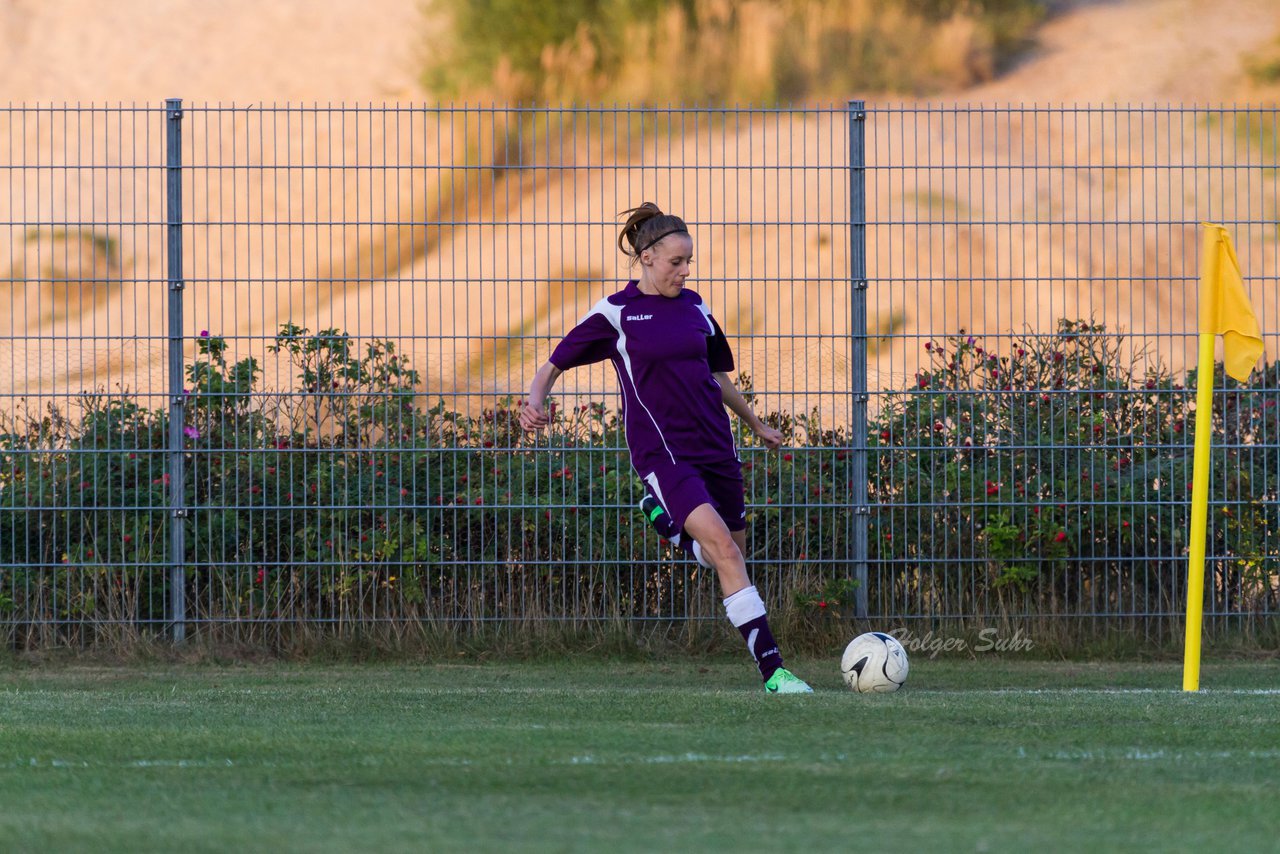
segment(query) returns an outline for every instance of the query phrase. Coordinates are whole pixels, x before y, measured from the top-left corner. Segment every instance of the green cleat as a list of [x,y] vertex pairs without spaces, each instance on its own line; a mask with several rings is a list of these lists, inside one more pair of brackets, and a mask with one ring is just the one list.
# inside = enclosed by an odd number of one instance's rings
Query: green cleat
[[805,693],[812,693],[813,689],[805,682],[785,668],[779,668],[764,684],[765,692],[770,693],[788,694]]

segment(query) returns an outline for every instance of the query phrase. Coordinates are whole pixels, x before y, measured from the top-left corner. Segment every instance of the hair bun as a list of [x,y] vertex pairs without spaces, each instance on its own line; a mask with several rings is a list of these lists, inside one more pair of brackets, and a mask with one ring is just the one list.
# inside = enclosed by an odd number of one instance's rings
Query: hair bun
[[652,246],[669,234],[679,232],[687,232],[687,227],[681,218],[664,213],[656,203],[646,201],[637,207],[622,211],[618,216],[626,216],[627,219],[619,235],[617,243],[620,251],[634,260],[638,259],[639,253]]

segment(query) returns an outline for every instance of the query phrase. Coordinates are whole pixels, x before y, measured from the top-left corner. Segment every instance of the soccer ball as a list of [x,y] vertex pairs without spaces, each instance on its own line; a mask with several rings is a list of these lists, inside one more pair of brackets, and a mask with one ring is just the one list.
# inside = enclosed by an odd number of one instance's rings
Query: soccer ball
[[841,661],[842,676],[850,689],[862,693],[886,693],[896,691],[906,680],[909,668],[906,651],[895,637],[879,632],[867,632],[850,641],[844,652]]

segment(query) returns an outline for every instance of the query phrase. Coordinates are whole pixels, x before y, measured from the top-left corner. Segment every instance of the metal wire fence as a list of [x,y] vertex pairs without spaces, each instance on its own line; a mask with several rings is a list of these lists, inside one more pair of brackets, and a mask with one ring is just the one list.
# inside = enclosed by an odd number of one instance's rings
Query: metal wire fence
[[[1154,625],[1184,613],[1192,422],[1200,223],[1220,221],[1234,234],[1255,308],[1274,360],[1277,328],[1276,114],[1273,110],[1152,108],[1001,108],[880,108],[868,119],[868,250],[873,263],[871,328],[892,330],[873,343],[871,443],[875,611],[911,617],[1025,615],[1103,616],[1117,623]],[[1217,378],[1208,613],[1220,626],[1274,618],[1277,607],[1276,489],[1280,472],[1277,365],[1268,360],[1244,387]]]
[[[565,375],[550,433],[525,437],[514,420],[531,374],[587,309],[630,277],[615,247],[619,211],[649,199],[687,219],[697,241],[693,284],[727,331],[754,407],[788,436],[779,454],[739,437],[748,494],[750,570],[774,607],[815,625],[860,615],[877,621],[1075,618],[1110,625],[1176,620],[1184,581],[1198,222],[1213,219],[1231,227],[1263,330],[1276,330],[1276,112],[1261,110],[940,107],[684,109],[186,105],[173,100],[160,107],[12,107],[1,112],[0,269],[9,294],[0,307],[0,617],[11,645],[92,644],[165,632],[268,642],[290,626],[337,634],[464,624],[688,623],[720,616],[714,579],[646,529],[634,506],[643,493],[626,457],[613,381],[601,365]],[[1209,616],[1233,620],[1274,619],[1277,600],[1278,369],[1269,363],[1246,388],[1228,384],[1218,396]]]

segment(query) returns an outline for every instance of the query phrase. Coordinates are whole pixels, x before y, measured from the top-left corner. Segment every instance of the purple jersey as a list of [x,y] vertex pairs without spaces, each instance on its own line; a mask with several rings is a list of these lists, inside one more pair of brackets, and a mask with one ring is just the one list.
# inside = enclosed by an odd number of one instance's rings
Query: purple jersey
[[663,462],[712,463],[737,459],[730,422],[713,372],[732,372],[735,363],[728,342],[699,295],[685,288],[675,298],[643,294],[633,279],[623,290],[599,301],[575,328],[564,337],[549,359],[561,371],[610,358],[616,370],[623,399],[625,432],[634,467],[641,472]]

